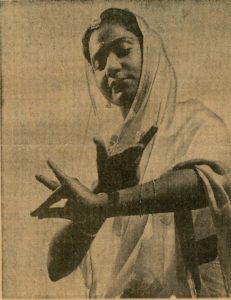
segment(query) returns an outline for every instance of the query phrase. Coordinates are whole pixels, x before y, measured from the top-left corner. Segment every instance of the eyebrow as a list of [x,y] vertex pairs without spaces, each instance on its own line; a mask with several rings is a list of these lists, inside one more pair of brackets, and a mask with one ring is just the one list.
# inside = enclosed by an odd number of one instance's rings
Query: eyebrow
[[133,38],[127,37],[121,37],[119,38],[118,38],[114,40],[107,45],[103,45],[100,47],[99,48],[93,56],[92,59],[91,59],[93,63],[94,63],[94,62],[97,58],[98,56],[99,58],[100,54],[106,51],[111,48],[113,48],[114,45],[124,41],[129,42],[131,43],[132,39]]

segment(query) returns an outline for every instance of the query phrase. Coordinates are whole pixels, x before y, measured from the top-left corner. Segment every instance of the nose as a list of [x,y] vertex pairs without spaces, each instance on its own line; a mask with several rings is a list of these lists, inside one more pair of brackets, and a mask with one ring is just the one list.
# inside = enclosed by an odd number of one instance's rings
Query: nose
[[119,57],[114,53],[113,52],[109,53],[109,54],[107,58],[106,69],[106,75],[109,77],[114,77],[117,72],[121,70],[121,65]]

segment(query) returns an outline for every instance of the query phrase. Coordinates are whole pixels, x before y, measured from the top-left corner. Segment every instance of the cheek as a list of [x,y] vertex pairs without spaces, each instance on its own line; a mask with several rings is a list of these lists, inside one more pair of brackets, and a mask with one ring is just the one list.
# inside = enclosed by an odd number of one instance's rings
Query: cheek
[[139,79],[140,78],[142,67],[142,58],[140,53],[139,57],[137,54],[136,57],[134,59],[134,64],[136,68]]
[[130,57],[129,61],[129,65],[131,72],[132,70],[134,74],[137,79],[139,79],[141,74],[142,66],[142,58],[140,53],[135,53]]
[[99,72],[95,72],[94,75],[96,84],[99,89],[104,95],[108,97],[110,93],[110,91],[108,85],[107,80],[104,73]]
[[143,59],[142,56],[142,51],[140,45],[138,45],[137,48],[136,53],[136,57],[134,59],[136,60],[136,64],[137,68],[140,72],[141,74],[142,66]]
[[104,78],[103,74],[100,73],[102,72],[94,72],[94,76],[97,87],[101,90],[103,88],[104,84]]

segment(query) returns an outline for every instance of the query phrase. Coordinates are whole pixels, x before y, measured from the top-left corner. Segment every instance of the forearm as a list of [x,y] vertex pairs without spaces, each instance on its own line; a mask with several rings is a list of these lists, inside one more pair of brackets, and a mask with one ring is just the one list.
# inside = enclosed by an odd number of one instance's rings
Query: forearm
[[184,170],[172,171],[153,181],[115,192],[108,195],[107,204],[105,210],[108,218],[109,217],[131,215],[135,215],[155,213],[172,212],[183,209],[188,209],[190,210],[205,207],[207,204],[202,182],[199,177],[193,169],[186,169]]
[[[190,169],[173,171],[162,176],[154,181],[121,190],[109,194],[103,193],[97,194],[101,200],[97,203],[101,203],[92,211],[92,215],[88,216],[89,223],[84,228],[96,233],[103,223],[105,219],[109,217],[148,214],[166,212],[172,212],[183,209],[198,209],[207,205],[206,199],[202,183],[194,170]],[[79,229],[79,224],[71,223],[59,232],[53,239],[50,246],[48,258],[48,269],[51,280],[56,281],[66,276],[76,269],[82,260],[89,248],[94,238],[93,236],[87,235]]]
[[89,248],[94,238],[94,236],[87,235],[83,232],[79,230],[79,225],[75,223],[71,223],[66,226],[60,231],[56,235],[52,240],[49,248],[48,257],[48,270],[49,276],[52,281],[56,281],[68,275],[72,272],[78,267]]

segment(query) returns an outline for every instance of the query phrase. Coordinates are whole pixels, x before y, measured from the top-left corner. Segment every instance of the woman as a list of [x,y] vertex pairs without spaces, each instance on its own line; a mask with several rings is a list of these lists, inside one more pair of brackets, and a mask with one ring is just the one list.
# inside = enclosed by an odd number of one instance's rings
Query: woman
[[[79,266],[82,270],[89,297],[194,297],[224,297],[231,293],[231,238],[231,218],[229,166],[230,160],[228,133],[222,121],[213,113],[196,101],[188,101],[180,104],[176,103],[176,80],[173,68],[168,59],[163,45],[158,35],[150,29],[143,19],[126,10],[116,9],[108,9],[101,14],[100,19],[87,29],[83,39],[83,45],[89,89],[95,115],[104,120],[104,126],[99,126],[101,136],[106,137],[110,131],[110,120],[103,118],[98,104],[93,96],[92,87],[95,83],[105,98],[113,105],[120,108],[123,120],[115,132],[111,132],[108,140],[95,139],[97,151],[98,184],[93,193],[77,180],[66,175],[51,160],[47,163],[59,180],[59,184],[41,176],[37,176],[38,180],[54,191],[47,201],[31,215],[41,218],[60,217],[72,220],[53,240],[49,250],[48,271],[52,280],[57,280],[69,274]],[[50,208],[51,204],[63,198],[69,199],[64,208]]]

